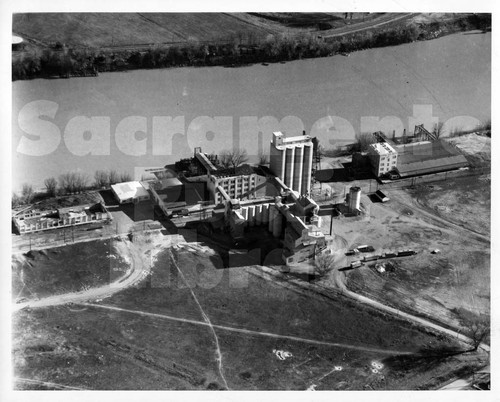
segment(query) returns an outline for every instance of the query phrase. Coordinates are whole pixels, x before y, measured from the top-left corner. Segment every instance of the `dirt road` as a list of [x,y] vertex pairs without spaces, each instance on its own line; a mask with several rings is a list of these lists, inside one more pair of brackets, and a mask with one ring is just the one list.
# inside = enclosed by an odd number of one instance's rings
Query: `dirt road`
[[[341,273],[335,270],[335,281],[338,289],[337,290],[340,294],[356,301],[399,318],[405,320],[415,323],[420,326],[437,331],[452,337],[470,347],[472,339],[460,333],[419,317],[409,314],[358,294],[347,289],[341,277]],[[318,285],[302,282],[297,280],[275,281],[274,280],[277,277],[283,278],[283,274],[268,267],[261,267],[260,272],[256,269],[252,271],[259,276],[268,280],[273,280],[275,283],[291,288],[298,287],[309,290],[309,292],[323,293]],[[479,348],[486,352],[490,351],[489,345],[481,344]]]
[[269,337],[273,338],[289,340],[300,342],[334,347],[378,353],[389,355],[408,355],[413,354],[413,352],[388,349],[380,349],[342,343],[329,342],[306,338],[282,334],[273,333],[248,329],[215,324],[205,321],[201,321],[166,315],[135,310],[126,309],[113,306],[89,303],[81,303],[81,305],[111,310],[124,312],[174,321],[187,323],[195,325],[211,327],[224,331],[235,332],[249,335]]
[[348,26],[341,28],[334,29],[326,31],[321,31],[321,36],[325,38],[331,38],[358,32],[364,31],[370,29],[377,28],[387,24],[412,18],[418,15],[414,13],[403,13],[395,15],[391,12],[390,14],[384,15],[374,20],[364,23],[360,23],[352,26]]

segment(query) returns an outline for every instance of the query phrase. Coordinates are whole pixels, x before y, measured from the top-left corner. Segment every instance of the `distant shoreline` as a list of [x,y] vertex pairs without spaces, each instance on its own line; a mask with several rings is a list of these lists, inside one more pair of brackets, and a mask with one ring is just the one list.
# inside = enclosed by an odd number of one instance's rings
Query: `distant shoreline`
[[108,72],[193,66],[216,66],[237,67],[262,63],[272,63],[348,54],[355,51],[434,39],[459,32],[478,30],[488,33],[491,29],[491,14],[461,14],[450,20],[419,23],[398,22],[396,25],[380,27],[329,38],[321,38],[321,31],[295,36],[279,35],[252,45],[224,44],[211,44],[195,42],[182,45],[158,45],[145,50],[130,49],[118,50],[102,48],[72,48],[59,44],[41,51],[31,50],[13,53],[12,66],[12,81],[40,78],[62,78],[96,76],[102,72]]

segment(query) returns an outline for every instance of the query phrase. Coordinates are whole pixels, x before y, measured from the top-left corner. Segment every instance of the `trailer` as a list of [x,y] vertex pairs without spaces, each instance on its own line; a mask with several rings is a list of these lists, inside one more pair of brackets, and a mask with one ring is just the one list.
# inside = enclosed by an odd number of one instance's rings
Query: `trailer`
[[415,255],[416,253],[415,251],[411,250],[405,250],[403,251],[399,251],[397,254],[398,257],[408,256]]
[[357,250],[364,253],[365,252],[371,252],[375,251],[374,247],[372,246],[367,245],[357,246]]
[[392,258],[397,257],[397,253],[384,253],[383,256],[383,258]]
[[364,265],[362,261],[360,260],[356,260],[358,261],[354,261],[350,263],[350,267],[352,268],[356,268],[360,267]]

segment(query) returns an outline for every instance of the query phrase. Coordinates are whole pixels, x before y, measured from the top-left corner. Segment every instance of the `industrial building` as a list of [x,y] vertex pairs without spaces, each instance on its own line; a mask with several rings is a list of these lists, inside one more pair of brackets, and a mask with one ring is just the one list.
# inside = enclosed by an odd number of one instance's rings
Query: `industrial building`
[[106,209],[102,203],[76,205],[69,207],[51,208],[37,207],[29,207],[13,215],[13,222],[20,234],[32,233],[47,230],[86,224],[103,222],[107,222],[112,220],[111,214]]
[[437,140],[432,142],[428,141],[406,144],[396,146],[399,156],[399,162],[397,166],[397,171],[402,178],[425,174],[441,172],[460,168],[468,166],[467,159],[462,155],[458,149],[452,145],[441,140]]
[[367,153],[371,163],[373,173],[378,177],[387,173],[397,167],[398,153],[389,143],[385,142],[378,142],[369,145]]
[[209,173],[208,178],[207,185],[211,200],[217,205],[228,199],[242,199],[259,197],[266,195],[267,182],[267,178],[261,173],[259,168],[255,168],[248,165],[243,165],[234,169],[216,170]]
[[282,195],[274,198],[266,198],[255,200],[242,201],[234,199],[225,202],[224,218],[232,236],[236,240],[244,238],[244,234],[247,227],[264,225],[275,238],[283,238],[283,247],[282,260],[288,266],[293,266],[312,263],[317,255],[331,252],[330,247],[333,241],[320,230],[321,219],[318,215],[319,207],[311,198],[300,195],[284,184],[279,178],[275,178],[275,184],[282,189]]
[[270,149],[270,171],[291,189],[302,195],[309,194],[311,187],[311,182],[313,155],[313,145],[312,138],[304,133],[302,136],[286,137],[280,132],[273,132]]
[[186,180],[182,183],[177,177],[168,177],[143,183],[151,195],[152,199],[160,210],[167,216],[181,212],[193,205],[198,205],[206,200],[207,196],[207,187],[206,182],[198,181],[193,182]]
[[371,164],[373,174],[379,177],[388,175],[392,178],[401,177],[401,178],[446,171],[461,168],[469,165],[464,155],[462,155],[459,149],[430,133],[421,125],[416,125],[414,136],[408,137],[404,134],[401,141],[396,142],[387,138],[383,133],[377,132],[373,134],[376,143],[370,144],[367,154]]
[[177,173],[182,176],[187,177],[199,176],[206,175],[210,171],[216,170],[218,163],[218,159],[217,155],[203,153],[201,147],[196,147],[194,150],[194,156],[190,158],[185,158],[178,161],[174,164],[174,168]]
[[148,200],[150,197],[148,192],[139,181],[132,181],[128,182],[118,183],[111,186],[112,192],[119,203],[119,204],[132,203],[136,203]]

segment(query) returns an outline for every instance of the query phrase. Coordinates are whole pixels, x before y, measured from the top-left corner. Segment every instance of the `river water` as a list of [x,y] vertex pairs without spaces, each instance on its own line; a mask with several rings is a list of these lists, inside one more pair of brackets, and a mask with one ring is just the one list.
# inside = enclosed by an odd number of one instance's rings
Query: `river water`
[[[147,70],[103,74],[95,77],[47,80],[17,81],[13,83],[12,157],[13,173],[13,189],[18,189],[25,182],[41,188],[45,178],[74,170],[87,172],[91,180],[95,169],[113,169],[135,173],[140,167],[161,166],[192,154],[194,147],[199,145],[206,152],[216,152],[234,146],[245,147],[250,155],[257,155],[260,148],[267,152],[272,130],[281,129],[289,135],[298,134],[303,130],[319,137],[323,145],[329,148],[351,142],[356,133],[382,129],[391,134],[394,129],[399,136],[404,128],[413,132],[414,124],[424,123],[429,130],[436,121],[447,122],[448,129],[461,128],[491,118],[491,33],[459,33],[434,40],[356,52],[347,57],[341,56],[235,68],[214,67]],[[89,125],[85,117],[94,117],[94,126]],[[281,127],[273,123],[287,117]],[[375,118],[381,118],[392,116],[377,124]]]

